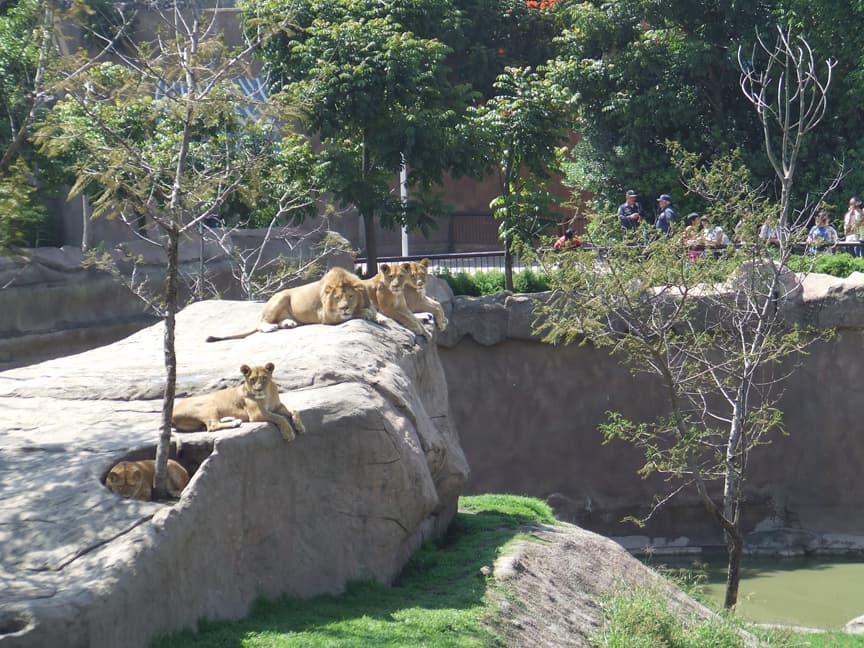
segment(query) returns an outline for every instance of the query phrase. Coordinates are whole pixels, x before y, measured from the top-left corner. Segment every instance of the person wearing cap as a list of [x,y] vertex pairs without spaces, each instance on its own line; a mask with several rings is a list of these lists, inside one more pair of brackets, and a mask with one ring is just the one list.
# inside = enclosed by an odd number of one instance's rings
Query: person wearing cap
[[641,205],[637,202],[638,194],[633,190],[627,190],[624,203],[618,207],[618,217],[622,227],[626,230],[633,230],[638,228],[641,221],[644,217],[644,213]]
[[667,236],[672,235],[672,225],[674,221],[675,212],[671,205],[672,200],[670,195],[666,194],[661,194],[657,200],[659,211],[654,225]]

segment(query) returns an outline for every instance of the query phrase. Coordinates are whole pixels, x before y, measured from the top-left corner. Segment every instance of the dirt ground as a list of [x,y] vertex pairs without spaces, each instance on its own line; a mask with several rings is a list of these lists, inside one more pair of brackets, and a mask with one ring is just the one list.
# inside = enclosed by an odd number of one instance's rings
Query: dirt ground
[[618,544],[606,538],[571,525],[540,527],[530,530],[530,539],[518,542],[508,555],[498,559],[492,569],[495,579],[504,586],[491,594],[500,609],[500,615],[493,623],[497,632],[505,638],[507,645],[520,648],[538,648],[591,647],[589,637],[599,629],[603,618],[600,602],[602,596],[619,588],[638,586],[654,589],[668,598],[671,607],[686,616],[708,617],[714,615],[711,611],[688,597],[633,557]]

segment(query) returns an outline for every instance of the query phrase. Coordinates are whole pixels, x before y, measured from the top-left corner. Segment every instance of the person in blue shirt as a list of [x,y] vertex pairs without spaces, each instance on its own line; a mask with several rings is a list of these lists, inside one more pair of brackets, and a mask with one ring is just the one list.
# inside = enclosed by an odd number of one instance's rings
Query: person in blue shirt
[[830,224],[830,212],[823,210],[819,212],[816,223],[810,230],[807,237],[808,253],[813,254],[831,249],[838,241],[838,235],[836,231]]
[[654,225],[667,236],[672,235],[672,227],[674,220],[675,212],[671,205],[672,200],[670,195],[666,194],[661,194],[657,200],[659,211]]

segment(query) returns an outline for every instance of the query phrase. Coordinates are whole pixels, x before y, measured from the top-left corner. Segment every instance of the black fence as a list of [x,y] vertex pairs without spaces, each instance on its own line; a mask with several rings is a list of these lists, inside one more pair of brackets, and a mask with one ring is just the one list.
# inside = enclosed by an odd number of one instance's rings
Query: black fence
[[[378,257],[378,263],[396,263],[408,261],[430,260],[430,272],[440,272],[445,271],[454,274],[461,272],[466,272],[470,273],[479,271],[504,270],[504,250],[498,251],[472,252]],[[832,246],[826,246],[819,254],[849,253],[853,255],[857,249],[864,247],[864,243],[842,241]],[[793,244],[792,253],[800,255],[807,254],[808,246],[804,244]],[[366,274],[366,258],[356,258],[355,267],[357,271]],[[717,256],[721,256],[726,246],[703,248]],[[522,269],[525,265],[522,261],[514,257],[513,264],[514,270]]]
[[[504,250],[499,251],[432,254],[378,257],[379,266],[383,263],[396,263],[408,261],[418,261],[424,259],[430,259],[430,272],[446,271],[451,273],[484,271],[504,269]],[[366,274],[366,258],[356,258],[355,263],[356,268],[360,273]]]

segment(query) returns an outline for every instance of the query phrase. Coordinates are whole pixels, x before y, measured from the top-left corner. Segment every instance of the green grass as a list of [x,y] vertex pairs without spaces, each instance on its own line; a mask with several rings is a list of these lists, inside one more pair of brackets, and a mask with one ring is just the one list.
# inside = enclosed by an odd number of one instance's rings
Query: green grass
[[490,582],[478,572],[482,566],[490,566],[525,525],[555,522],[551,509],[539,500],[514,496],[489,495],[461,498],[459,511],[446,535],[438,545],[424,545],[407,564],[397,583],[390,587],[374,583],[354,583],[340,596],[323,596],[308,600],[284,599],[257,603],[249,617],[238,622],[201,622],[198,635],[188,631],[164,637],[155,642],[154,648],[231,647],[253,648],[393,647],[413,646],[433,648],[494,646],[501,644],[492,629],[484,621],[492,616],[495,610],[485,597]]
[[594,645],[601,648],[744,648],[748,645],[739,630],[745,630],[758,637],[764,646],[776,648],[864,648],[864,636],[854,636],[839,632],[821,633],[798,633],[782,629],[770,629],[751,627],[732,616],[722,614],[715,620],[687,624],[668,610],[662,597],[646,589],[631,589],[620,591],[602,601],[605,624],[591,638]]
[[[322,596],[306,600],[288,599],[258,602],[249,617],[237,622],[200,622],[197,634],[188,631],[163,637],[154,643],[154,648],[338,648],[406,648],[466,648],[503,646],[503,642],[491,628],[496,609],[487,598],[487,591],[497,586],[491,578],[480,574],[481,567],[491,566],[515,539],[522,537],[520,528],[541,523],[556,523],[550,507],[539,500],[515,496],[486,495],[460,498],[460,510],[446,535],[437,545],[424,545],[405,567],[397,583],[389,587],[374,583],[353,583],[340,596]],[[733,618],[722,618],[716,622],[687,625],[667,611],[661,598],[645,590],[622,591],[601,601],[607,624],[593,638],[595,645],[605,648],[732,648],[744,645],[735,631],[744,624]],[[754,630],[767,646],[782,648],[864,648],[864,638],[837,633],[797,634],[785,630]],[[698,597],[699,581],[684,575],[684,588]]]
[[616,593],[602,602],[605,625],[591,640],[596,646],[604,648],[701,648],[708,646],[715,648],[743,648],[744,643],[734,622],[721,618],[717,621],[686,625],[667,608],[663,599],[660,595],[645,589],[630,589]]

